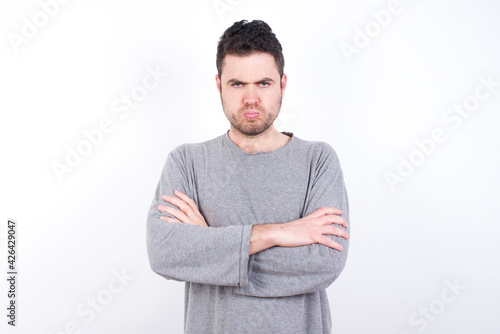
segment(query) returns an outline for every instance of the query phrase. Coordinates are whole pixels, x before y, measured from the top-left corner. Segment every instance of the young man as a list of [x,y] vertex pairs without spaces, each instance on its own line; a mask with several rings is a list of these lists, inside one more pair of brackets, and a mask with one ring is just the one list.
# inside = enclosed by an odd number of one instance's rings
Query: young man
[[331,146],[325,143],[302,140],[290,133],[277,131],[272,125],[279,112],[287,82],[281,45],[266,23],[256,20],[249,22],[242,20],[227,29],[218,43],[216,81],[225,114],[231,125],[227,133],[206,142],[178,146],[168,156],[147,219],[147,248],[152,270],[168,279],[185,281],[185,333],[331,333],[331,317],[325,289],[339,276],[345,266],[348,250],[348,199],[338,158]]

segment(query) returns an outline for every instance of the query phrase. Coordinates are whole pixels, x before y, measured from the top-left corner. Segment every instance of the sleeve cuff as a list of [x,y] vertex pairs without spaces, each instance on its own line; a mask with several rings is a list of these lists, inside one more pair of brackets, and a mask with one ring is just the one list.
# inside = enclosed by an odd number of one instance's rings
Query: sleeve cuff
[[240,272],[239,283],[239,287],[246,287],[248,284],[250,274],[253,260],[253,256],[249,256],[250,239],[252,230],[252,225],[244,225],[242,228],[241,240],[240,255],[240,267],[239,274]]

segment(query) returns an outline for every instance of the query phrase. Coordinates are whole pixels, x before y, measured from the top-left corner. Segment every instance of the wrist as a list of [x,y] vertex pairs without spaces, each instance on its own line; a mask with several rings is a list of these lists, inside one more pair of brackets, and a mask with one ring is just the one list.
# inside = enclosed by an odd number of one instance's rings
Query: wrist
[[261,225],[253,225],[251,234],[250,243],[249,255],[256,253],[279,244],[278,240],[279,230],[281,229],[280,224],[263,224]]

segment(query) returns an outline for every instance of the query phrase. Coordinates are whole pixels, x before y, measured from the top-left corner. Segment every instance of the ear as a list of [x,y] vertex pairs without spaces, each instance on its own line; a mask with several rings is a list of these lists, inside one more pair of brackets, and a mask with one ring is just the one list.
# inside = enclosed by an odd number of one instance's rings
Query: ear
[[217,88],[219,92],[220,95],[221,91],[221,82],[219,77],[217,73],[215,77],[216,78],[216,82]]
[[284,95],[287,84],[287,75],[284,73],[282,77],[281,82],[282,95]]

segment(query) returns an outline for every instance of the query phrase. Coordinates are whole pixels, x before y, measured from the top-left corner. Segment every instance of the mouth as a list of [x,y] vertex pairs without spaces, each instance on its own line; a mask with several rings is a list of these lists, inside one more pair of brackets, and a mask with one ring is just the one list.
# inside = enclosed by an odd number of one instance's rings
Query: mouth
[[255,119],[259,116],[259,112],[258,112],[255,110],[249,110],[245,112],[244,115],[247,119]]

